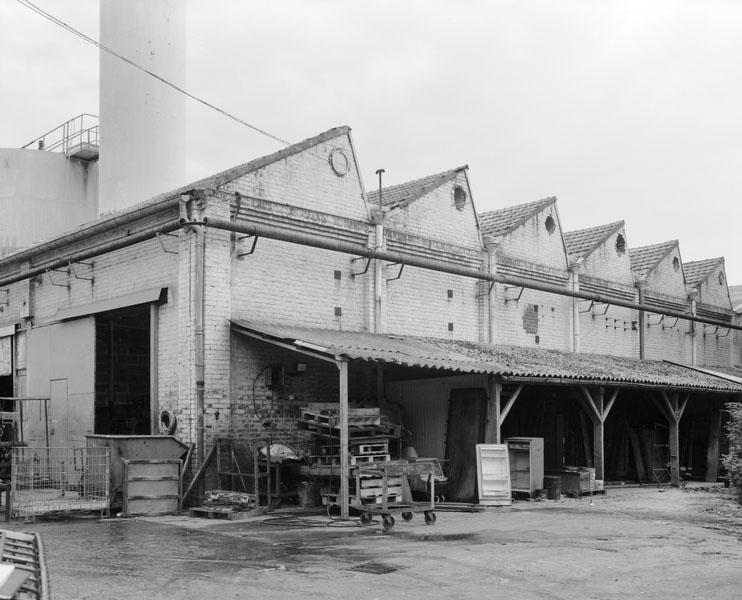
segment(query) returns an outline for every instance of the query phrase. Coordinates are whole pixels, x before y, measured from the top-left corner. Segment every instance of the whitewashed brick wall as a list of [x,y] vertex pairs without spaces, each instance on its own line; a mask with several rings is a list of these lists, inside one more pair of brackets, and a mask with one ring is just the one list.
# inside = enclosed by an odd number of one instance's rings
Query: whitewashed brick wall
[[[472,196],[465,171],[461,171],[454,179],[438,187],[423,197],[416,200],[404,208],[391,211],[385,218],[385,225],[393,229],[433,239],[439,241],[476,249],[481,248],[481,243]],[[459,210],[454,203],[454,190],[459,186],[467,193],[467,201]]]

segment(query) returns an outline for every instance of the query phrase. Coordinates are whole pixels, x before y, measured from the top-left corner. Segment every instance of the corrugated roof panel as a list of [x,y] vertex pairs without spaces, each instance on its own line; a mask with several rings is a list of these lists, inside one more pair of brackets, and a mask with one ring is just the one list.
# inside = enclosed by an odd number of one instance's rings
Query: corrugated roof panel
[[300,348],[302,343],[307,343],[330,358],[336,357],[373,362],[385,362],[405,366],[447,370],[465,373],[485,373],[516,377],[561,379],[587,383],[591,381],[655,385],[679,388],[705,389],[719,391],[742,392],[742,386],[716,376],[666,362],[514,346],[489,345],[466,341],[318,329],[233,320],[233,326],[238,331]]

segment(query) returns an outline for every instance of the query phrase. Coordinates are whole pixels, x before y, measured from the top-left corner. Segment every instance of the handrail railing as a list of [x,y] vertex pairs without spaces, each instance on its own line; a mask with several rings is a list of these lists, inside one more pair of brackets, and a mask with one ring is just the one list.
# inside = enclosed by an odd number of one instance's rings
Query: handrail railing
[[59,151],[67,154],[70,149],[83,145],[98,147],[98,116],[87,113],[82,113],[21,147],[25,149],[35,147],[40,150],[53,151]]

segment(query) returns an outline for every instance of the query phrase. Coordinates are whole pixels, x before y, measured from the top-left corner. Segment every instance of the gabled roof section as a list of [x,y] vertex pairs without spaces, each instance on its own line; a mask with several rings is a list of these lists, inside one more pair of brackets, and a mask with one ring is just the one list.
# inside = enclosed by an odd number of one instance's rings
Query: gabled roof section
[[478,214],[482,235],[489,235],[495,237],[499,237],[508,234],[521,226],[544,208],[556,202],[556,197],[550,197],[541,200]]
[[696,261],[684,262],[683,266],[687,286],[696,287],[703,283],[716,268],[719,264],[723,264],[724,258],[719,256],[718,258],[707,259]]
[[604,225],[568,232],[563,234],[568,256],[571,261],[587,257],[613,234],[622,229],[625,225],[624,220]]
[[[411,181],[396,185],[382,188],[382,205],[390,208],[403,207],[424,196],[444,184],[456,178],[458,174],[462,171],[468,170],[468,166],[466,165],[460,167]],[[379,190],[367,192],[367,199],[370,206],[374,206],[378,205],[379,197]]]
[[284,148],[278,151],[208,177],[183,187],[183,189],[208,188],[217,188],[231,181],[276,162],[299,153],[324,142],[349,133],[351,128],[347,126],[342,126],[331,129],[320,134]]
[[633,273],[637,280],[644,280],[651,271],[656,267],[658,263],[674,249],[679,246],[679,242],[676,240],[666,242],[652,245],[629,249],[629,254]]

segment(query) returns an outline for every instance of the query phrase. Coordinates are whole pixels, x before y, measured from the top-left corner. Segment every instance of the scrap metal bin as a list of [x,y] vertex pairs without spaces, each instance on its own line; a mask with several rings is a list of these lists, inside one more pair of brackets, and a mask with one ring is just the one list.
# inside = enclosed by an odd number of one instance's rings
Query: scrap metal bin
[[110,491],[111,507],[121,507],[122,503],[125,480],[125,467],[121,459],[126,459],[131,461],[142,460],[171,459],[183,459],[189,447],[172,436],[162,435],[107,435],[91,434],[86,436],[87,447],[109,447],[110,465]]

